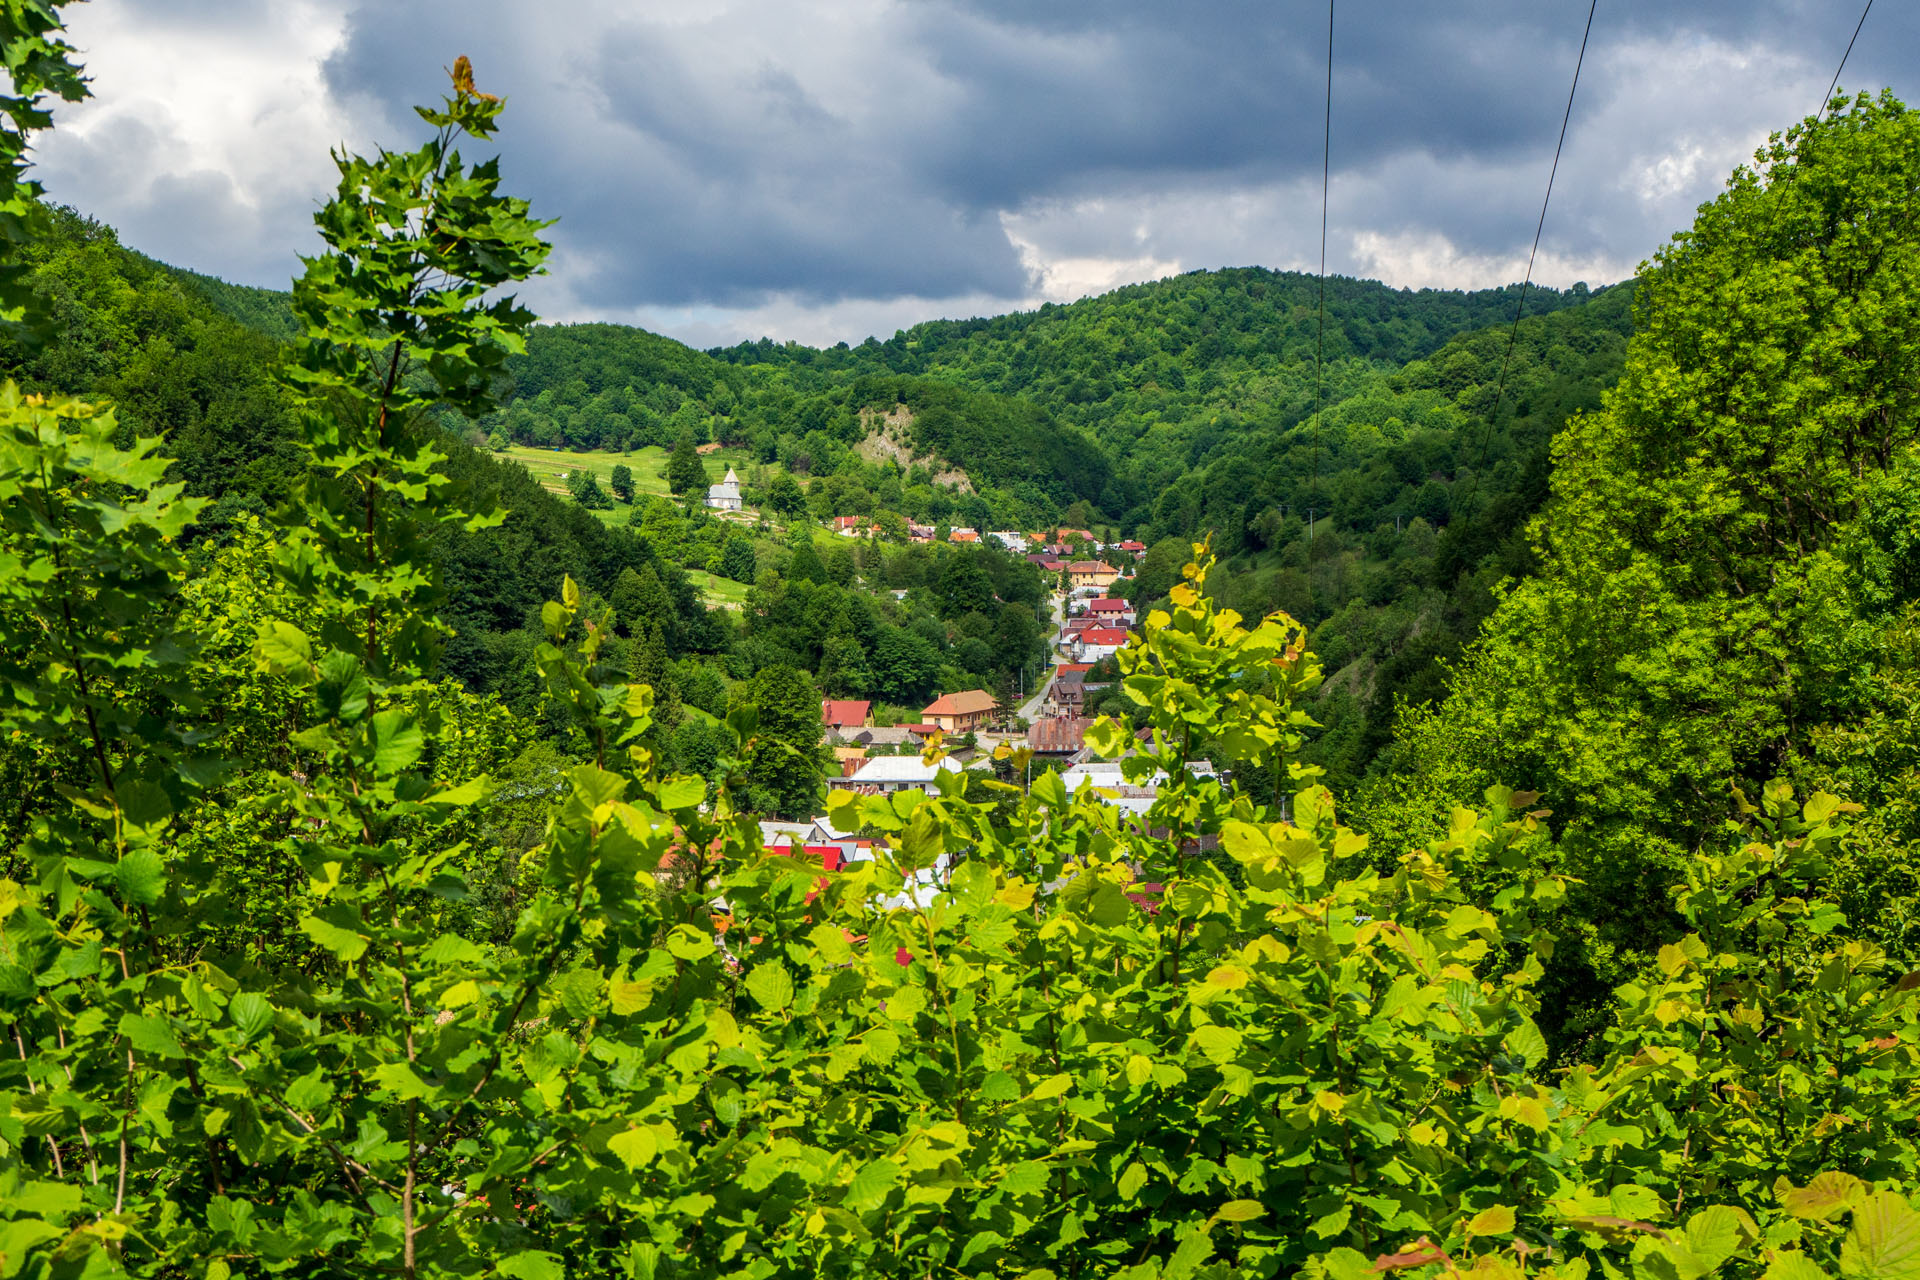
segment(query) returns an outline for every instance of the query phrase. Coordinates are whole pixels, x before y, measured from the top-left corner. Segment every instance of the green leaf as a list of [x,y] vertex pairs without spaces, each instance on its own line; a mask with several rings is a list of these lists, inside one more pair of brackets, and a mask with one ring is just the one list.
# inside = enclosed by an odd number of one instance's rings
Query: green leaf
[[315,916],[306,916],[299,921],[299,926],[316,944],[329,951],[344,963],[352,963],[366,952],[370,939],[360,933]]
[[683,961],[697,961],[710,958],[715,954],[715,944],[713,939],[689,925],[681,924],[674,927],[667,935],[666,946],[668,953]]
[[1137,1161],[1128,1165],[1117,1181],[1116,1188],[1122,1201],[1132,1201],[1149,1180],[1149,1171]]
[[1330,1250],[1325,1256],[1324,1261],[1327,1273],[1334,1280],[1370,1280],[1377,1275],[1370,1260],[1358,1251],[1347,1246]]
[[115,879],[122,897],[132,905],[154,905],[163,896],[166,880],[163,861],[157,853],[143,849],[128,854],[115,865]]
[[1516,1219],[1515,1211],[1508,1206],[1494,1205],[1480,1211],[1465,1225],[1468,1238],[1510,1234],[1514,1231]]
[[1046,1189],[1049,1183],[1049,1169],[1043,1162],[1034,1160],[1020,1161],[1008,1168],[998,1184],[1000,1189],[1012,1195],[1022,1196],[1035,1194]]
[[392,1093],[402,1100],[429,1097],[434,1091],[432,1086],[418,1076],[409,1063],[396,1061],[376,1066],[370,1074],[377,1086]]
[[878,1207],[897,1182],[901,1172],[900,1167],[892,1160],[881,1158],[869,1162],[858,1171],[848,1187],[843,1203],[849,1209],[866,1210]]
[[1058,1097],[1066,1093],[1073,1085],[1072,1077],[1065,1074],[1055,1074],[1043,1080],[1032,1089],[1028,1096],[1030,1101],[1040,1101]]
[[1866,1196],[1868,1188],[1858,1177],[1842,1171],[1830,1170],[1817,1175],[1803,1188],[1786,1188],[1779,1196],[1783,1210],[1796,1218],[1828,1220],[1859,1203]]
[[275,620],[264,623],[258,629],[254,650],[255,661],[258,668],[271,674],[284,677],[307,677],[312,671],[312,654],[311,643],[303,632],[287,623]]
[[777,962],[764,962],[754,967],[743,985],[762,1007],[772,1011],[783,1010],[791,1004],[794,996],[794,988],[792,980],[786,969]]
[[572,784],[574,796],[589,811],[620,800],[624,796],[626,781],[621,776],[601,769],[591,764],[583,764],[572,769],[567,775]]
[[182,1058],[186,1056],[168,1019],[162,1016],[127,1014],[120,1019],[118,1029],[137,1053],[172,1059]]
[[[1343,1205],[1338,1209],[1320,1218],[1308,1226],[1309,1233],[1322,1240],[1334,1238],[1344,1233],[1349,1225],[1352,1209],[1351,1205]],[[1256,1203],[1251,1201],[1238,1203]]]
[[255,992],[242,992],[232,998],[228,1006],[228,1015],[246,1040],[250,1041],[272,1026],[275,1018],[275,1010],[265,996]]
[[1510,1054],[1521,1058],[1531,1067],[1538,1068],[1545,1063],[1548,1051],[1544,1036],[1535,1022],[1530,1018],[1523,1017],[1517,1027],[1508,1033],[1506,1041]]
[[658,801],[663,810],[677,810],[695,808],[706,799],[706,783],[703,778],[695,776],[675,776],[662,783],[658,790]]
[[564,1280],[565,1269],[558,1255],[541,1251],[527,1250],[505,1257],[495,1264],[495,1269],[499,1275],[510,1277],[514,1280]]
[[1764,1280],[1832,1280],[1823,1269],[1801,1252],[1778,1252],[1764,1274]]
[[380,775],[392,775],[407,769],[419,759],[424,749],[424,736],[412,713],[402,709],[391,709],[374,714],[368,723],[367,735],[373,769]]
[[1920,1217],[1897,1192],[1881,1191],[1870,1196],[1853,1213],[1852,1227],[1841,1246],[1840,1267],[1842,1275],[1860,1280],[1916,1280],[1920,1275]]
[[608,1148],[630,1172],[638,1170],[653,1160],[657,1152],[658,1145],[656,1137],[651,1130],[643,1127],[633,1127],[614,1135],[608,1142]]
[[1213,1216],[1216,1220],[1228,1222],[1248,1222],[1264,1216],[1266,1210],[1260,1202],[1248,1199],[1237,1199],[1222,1205]]
[[325,1068],[317,1067],[312,1071],[296,1079],[286,1090],[286,1102],[299,1111],[316,1111],[330,1101],[334,1094],[333,1085],[327,1077]]

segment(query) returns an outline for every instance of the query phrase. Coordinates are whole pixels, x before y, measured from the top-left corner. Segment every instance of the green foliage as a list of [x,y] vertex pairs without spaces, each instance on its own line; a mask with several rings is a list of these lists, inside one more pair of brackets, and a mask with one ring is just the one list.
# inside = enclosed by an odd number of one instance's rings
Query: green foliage
[[587,509],[610,509],[613,504],[592,473],[584,470],[575,470],[567,476],[567,488],[575,502]]
[[46,230],[49,215],[39,200],[41,185],[27,177],[32,136],[53,124],[48,97],[76,103],[89,95],[79,67],[69,58],[74,49],[61,38],[64,28],[58,12],[67,0],[5,0],[0,5],[0,46],[6,50],[5,68],[10,82],[8,94],[0,95],[0,336],[30,347],[46,340],[50,316],[35,299],[21,251]]
[[[1494,785],[1421,825],[1417,795],[1372,840],[1347,828],[1306,749],[1325,681],[1298,621],[1225,608],[1205,543],[1167,581],[1116,666],[1125,713],[1098,720],[1086,741],[1151,800],[948,771],[927,792],[827,797],[832,824],[876,838],[870,858],[835,868],[764,845],[759,815],[814,816],[822,796],[819,689],[779,653],[800,647],[844,688],[927,682],[991,634],[1012,649],[1031,642],[1039,575],[1002,556],[812,549],[814,576],[757,575],[731,687],[713,665],[671,657],[682,584],[651,557],[718,524],[659,500],[598,565],[606,594],[563,573],[528,652],[545,723],[432,677],[456,598],[436,580],[488,523],[471,481],[514,471],[448,444],[437,414],[480,419],[531,318],[497,293],[539,267],[538,224],[450,143],[491,133],[499,110],[461,58],[425,149],[352,158],[295,301],[306,339],[290,356],[306,518],[181,549],[200,510],[153,441],[92,400],[0,393],[0,774],[10,801],[0,873],[0,1015],[16,1053],[0,1060],[0,1255],[6,1275],[864,1276],[1441,1278],[1911,1280],[1920,1272],[1920,984],[1856,909],[1897,899],[1889,856],[1914,811],[1906,780],[1880,779],[1886,819],[1828,791],[1777,780],[1735,791],[1719,825],[1696,825],[1684,788],[1631,752],[1638,831],[1681,831],[1637,892],[1659,900],[1665,945],[1630,956],[1585,1036],[1559,1036],[1562,949],[1604,943],[1590,797],[1557,834],[1537,796]],[[1700,646],[1758,684],[1743,643],[1766,647],[1795,686],[1729,724],[1771,744],[1782,710],[1865,708],[1788,741],[1788,765],[1853,783],[1910,761],[1916,672],[1901,347],[1836,346],[1810,332],[1889,462],[1851,479],[1812,439],[1757,492],[1848,507],[1775,560],[1801,633]],[[1517,616],[1551,645],[1568,549],[1609,554],[1696,634],[1749,616],[1730,582],[1764,595],[1768,522],[1681,483],[1712,460],[1623,427],[1639,397],[1697,374],[1654,315],[1634,381],[1589,429],[1610,449],[1674,453],[1646,471],[1691,539],[1562,492],[1543,525],[1551,573],[1509,595],[1486,652],[1519,657]],[[1883,102],[1795,136],[1822,202],[1891,198],[1907,117]],[[1458,788],[1532,728],[1498,693],[1509,672],[1475,663],[1451,706],[1424,720],[1430,789]],[[1728,196],[1784,218],[1774,256],[1819,250],[1780,170]],[[1819,293],[1891,322],[1910,259],[1882,245],[1872,296]],[[944,600],[946,619],[849,590],[855,572]],[[1681,246],[1719,269],[1753,242],[1732,232]],[[1740,418],[1709,413],[1689,429],[1737,450]],[[1566,758],[1607,744],[1579,703]],[[1785,375],[1744,347],[1734,390]],[[1817,224],[1843,240],[1885,218]],[[1674,756],[1704,748],[1681,723]],[[1560,678],[1537,653],[1522,677]],[[1782,280],[1752,263],[1749,292]]]
[[692,433],[684,429],[677,439],[667,467],[667,475],[670,491],[677,496],[692,495],[695,499],[704,498],[704,491],[710,483],[706,470],[697,453]]
[[1407,718],[1401,748],[1365,805],[1367,826],[1386,835],[1417,829],[1497,778],[1536,781],[1561,813],[1592,936],[1562,955],[1558,981],[1581,1035],[1603,1022],[1610,990],[1629,977],[1643,948],[1674,933],[1664,896],[1690,855],[1726,817],[1729,785],[1753,792],[1775,773],[1794,771],[1815,787],[1844,781],[1799,759],[1843,726],[1899,713],[1899,662],[1874,678],[1875,658],[1898,650],[1885,633],[1905,623],[1903,516],[1887,496],[1912,465],[1916,350],[1902,339],[1861,337],[1910,332],[1920,300],[1920,243],[1904,215],[1907,185],[1920,178],[1920,121],[1896,101],[1865,99],[1777,138],[1657,257],[1643,284],[1624,376],[1601,410],[1576,416],[1556,440],[1551,500],[1531,534],[1543,571],[1500,602],[1442,711]]
[[821,810],[825,755],[821,742],[821,694],[806,673],[790,666],[772,665],[764,668],[739,689],[739,700],[728,717],[729,725],[747,739],[744,775],[747,790],[742,799],[753,810],[784,819],[808,819]]
[[634,484],[631,470],[626,464],[617,464],[613,467],[610,477],[610,487],[615,497],[622,502],[631,504],[634,496]]

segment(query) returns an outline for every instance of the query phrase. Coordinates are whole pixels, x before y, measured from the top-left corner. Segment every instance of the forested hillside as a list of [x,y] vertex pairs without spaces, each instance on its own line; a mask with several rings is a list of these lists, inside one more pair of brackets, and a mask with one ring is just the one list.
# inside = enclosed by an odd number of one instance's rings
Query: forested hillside
[[[467,441],[508,413],[541,331],[511,296],[547,259],[546,226],[483,158],[507,111],[460,56],[413,138],[345,153],[278,340],[233,318],[273,299],[223,293],[124,250],[104,227],[42,205],[25,163],[53,108],[88,92],[53,3],[0,0],[0,333],[0,1030],[0,1277],[398,1276],[405,1280],[868,1280],[941,1275],[1033,1280],[1913,1280],[1920,1271],[1920,805],[1920,227],[1920,119],[1890,97],[1842,100],[1782,135],[1650,263],[1645,279],[1525,323],[1497,414],[1499,329],[1369,319],[1377,351],[1344,354],[1327,414],[1235,419],[1140,509],[1095,513],[1161,534],[1136,590],[1159,603],[1111,660],[1122,694],[1084,736],[1108,783],[1075,788],[1016,744],[962,769],[937,730],[897,762],[919,786],[828,791],[822,690],[929,690],[1023,668],[1048,585],[1028,561],[986,548],[816,536],[812,500],[846,502],[888,465],[865,457],[813,474],[786,522],[659,494],[611,522]],[[995,430],[1109,430],[943,368],[817,371],[793,352],[765,378],[826,376],[812,403],[913,405],[930,436],[991,454]],[[1309,752],[1374,721],[1386,661],[1487,612],[1431,707],[1408,709],[1347,813]],[[709,544],[755,561],[738,618],[698,606],[685,563]],[[1226,606],[1298,589],[1321,627]],[[657,347],[664,378],[724,364]],[[1219,553],[1172,543],[1214,527]],[[1312,645],[1346,646],[1330,680]]]

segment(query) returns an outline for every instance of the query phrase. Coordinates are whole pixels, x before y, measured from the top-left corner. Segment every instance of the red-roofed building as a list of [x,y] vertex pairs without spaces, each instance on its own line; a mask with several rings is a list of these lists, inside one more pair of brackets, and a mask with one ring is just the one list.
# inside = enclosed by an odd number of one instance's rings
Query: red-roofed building
[[1114,549],[1132,556],[1136,559],[1142,558],[1147,549],[1145,544],[1135,540],[1126,540],[1115,545]]
[[1129,636],[1125,630],[1097,628],[1081,632],[1071,639],[1077,657],[1082,661],[1096,662],[1100,659],[1111,655],[1127,644]]
[[1122,599],[1102,597],[1089,601],[1088,606],[1090,614],[1108,624],[1132,625],[1136,616],[1131,602]]
[[966,544],[976,544],[980,541],[977,531],[969,527],[951,528],[948,539],[951,543]]
[[879,526],[869,518],[864,516],[839,516],[832,520],[831,527],[836,534],[845,537],[858,537],[876,535],[880,532]]
[[843,732],[871,726],[871,702],[858,700],[837,700],[827,699],[821,703],[823,725],[829,732]]

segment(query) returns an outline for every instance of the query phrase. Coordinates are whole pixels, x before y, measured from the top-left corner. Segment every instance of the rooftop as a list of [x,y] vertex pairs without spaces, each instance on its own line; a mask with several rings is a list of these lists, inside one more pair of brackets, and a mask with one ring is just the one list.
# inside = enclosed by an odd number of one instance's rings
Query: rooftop
[[923,709],[923,717],[932,717],[938,715],[958,715],[994,711],[998,706],[997,700],[983,689],[973,689],[943,695]]

